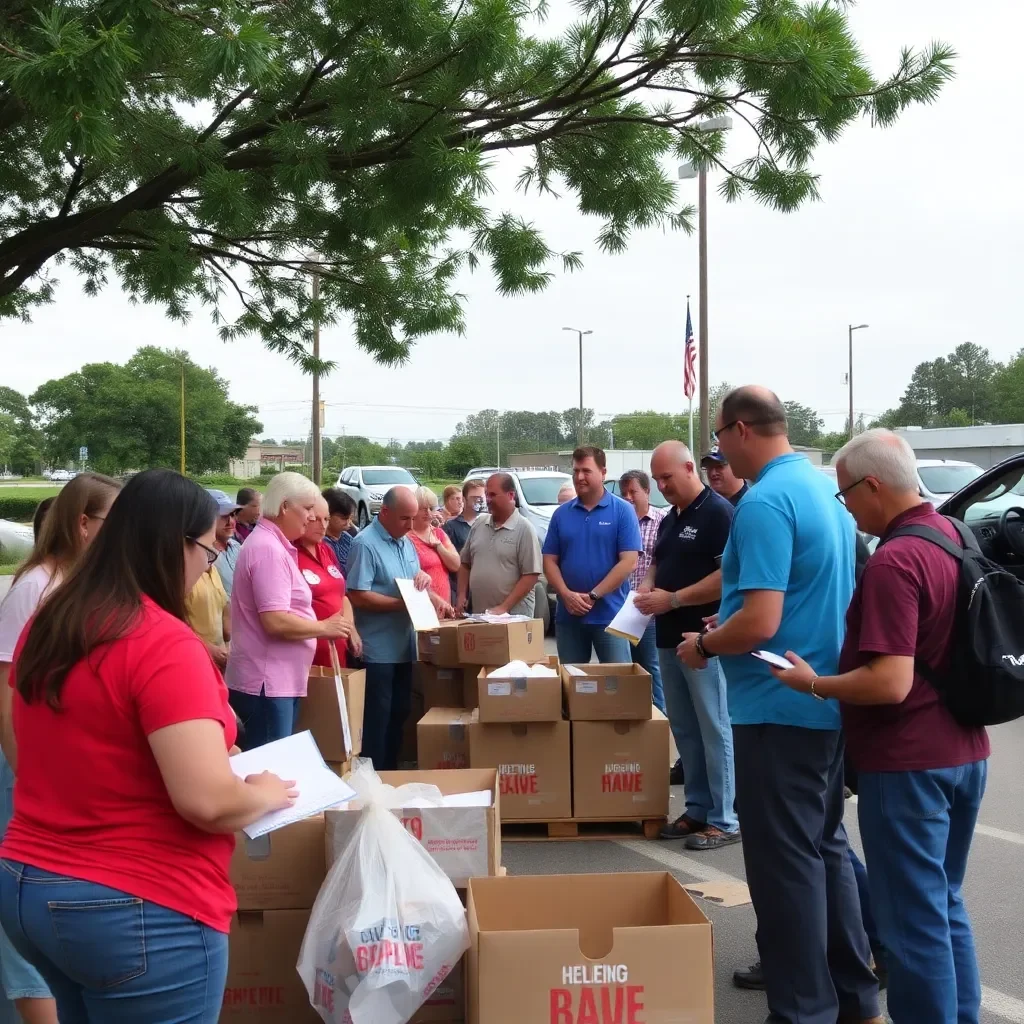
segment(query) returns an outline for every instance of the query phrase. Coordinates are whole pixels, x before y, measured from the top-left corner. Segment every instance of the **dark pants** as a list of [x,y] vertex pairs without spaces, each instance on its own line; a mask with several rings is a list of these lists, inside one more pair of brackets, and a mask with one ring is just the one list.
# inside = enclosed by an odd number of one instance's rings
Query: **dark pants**
[[370,758],[376,771],[397,770],[404,726],[411,710],[412,662],[395,664],[366,663],[366,677],[363,726],[362,757]]
[[290,736],[293,732],[298,710],[299,697],[267,697],[265,692],[255,695],[229,690],[229,702],[238,716],[242,726],[239,734],[238,745],[242,750],[249,750],[267,743]]
[[871,908],[869,883],[866,867],[860,860],[852,846],[849,846],[849,856],[856,880],[863,924],[868,938],[871,950],[876,956],[880,954],[880,943]]
[[766,724],[733,727],[735,772],[747,881],[757,918],[757,943],[764,975],[769,1009],[779,1024],[835,1024],[840,1011],[859,1021],[879,1015],[877,982],[869,966],[870,957],[844,825],[843,746],[841,732]]

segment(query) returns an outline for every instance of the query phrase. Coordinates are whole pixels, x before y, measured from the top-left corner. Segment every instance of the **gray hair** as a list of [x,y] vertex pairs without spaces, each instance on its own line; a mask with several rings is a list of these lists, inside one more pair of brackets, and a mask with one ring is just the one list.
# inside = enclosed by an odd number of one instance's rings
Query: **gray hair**
[[415,495],[418,505],[422,507],[427,507],[433,510],[438,507],[438,501],[436,493],[426,486],[420,486],[415,490]]
[[267,486],[263,500],[263,514],[270,518],[279,516],[284,503],[314,502],[320,495],[320,491],[312,480],[297,472],[283,472],[273,477]]
[[848,441],[836,454],[833,461],[837,466],[841,463],[851,477],[858,480],[870,476],[894,490],[900,492],[918,492],[919,488],[915,453],[905,438],[886,429],[878,428],[865,431]]

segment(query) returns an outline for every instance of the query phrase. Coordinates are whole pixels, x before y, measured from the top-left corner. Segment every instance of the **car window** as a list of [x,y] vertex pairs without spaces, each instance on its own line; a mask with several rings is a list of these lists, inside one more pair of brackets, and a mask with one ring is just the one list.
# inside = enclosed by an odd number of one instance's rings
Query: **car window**
[[340,483],[347,485],[351,485],[353,472],[351,469],[345,469],[340,476]]
[[933,494],[952,494],[959,490],[981,475],[982,471],[979,467],[971,465],[960,466],[952,465],[941,465],[939,466],[918,466],[918,473],[925,487]]
[[416,485],[415,477],[406,469],[396,467],[392,469],[385,468],[381,469],[363,469],[363,481],[366,486],[373,486],[403,484]]
[[[649,504],[656,508],[669,508],[669,503],[656,486],[652,486],[649,496]],[[621,489],[617,480],[606,481],[606,486],[610,493],[621,497]]]
[[519,480],[525,500],[528,505],[558,505],[558,493],[562,486],[571,482],[571,477],[567,474],[558,476],[544,477],[520,477]]
[[1007,508],[1024,507],[1024,466],[1018,463],[1008,468],[1005,474],[992,481],[985,491],[973,498],[963,509],[960,517],[965,523],[975,522],[987,518],[998,518]]

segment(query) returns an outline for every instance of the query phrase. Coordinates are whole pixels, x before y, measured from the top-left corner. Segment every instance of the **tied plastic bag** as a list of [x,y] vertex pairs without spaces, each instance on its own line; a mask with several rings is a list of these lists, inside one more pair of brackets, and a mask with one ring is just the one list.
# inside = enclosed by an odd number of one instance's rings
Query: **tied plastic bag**
[[405,1024],[453,968],[470,944],[465,911],[451,882],[429,854],[405,829],[392,808],[442,805],[442,795],[436,787],[423,785],[389,786],[380,781],[369,760],[358,759],[347,780],[356,791],[361,808],[358,822],[327,876],[315,902],[296,965],[314,1008],[326,1024]]

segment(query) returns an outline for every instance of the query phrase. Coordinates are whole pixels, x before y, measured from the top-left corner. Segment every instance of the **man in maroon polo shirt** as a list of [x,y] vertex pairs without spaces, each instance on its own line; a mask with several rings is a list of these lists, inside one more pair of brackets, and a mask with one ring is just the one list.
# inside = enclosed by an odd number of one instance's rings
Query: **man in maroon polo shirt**
[[837,453],[838,499],[846,503],[861,530],[882,539],[868,562],[849,609],[838,676],[820,677],[791,651],[786,656],[797,667],[776,672],[778,678],[798,691],[840,700],[849,757],[859,776],[858,814],[869,874],[872,907],[881,941],[888,952],[889,986],[888,1009],[894,1024],[978,1024],[981,990],[971,926],[960,892],[986,780],[989,744],[985,729],[962,727],[945,708],[933,687],[915,669],[915,660],[939,674],[948,669],[954,626],[960,563],[927,539],[909,536],[886,539],[900,527],[912,524],[935,529],[959,545],[958,531],[919,496],[914,453],[905,440],[885,430],[871,430],[855,437]]

